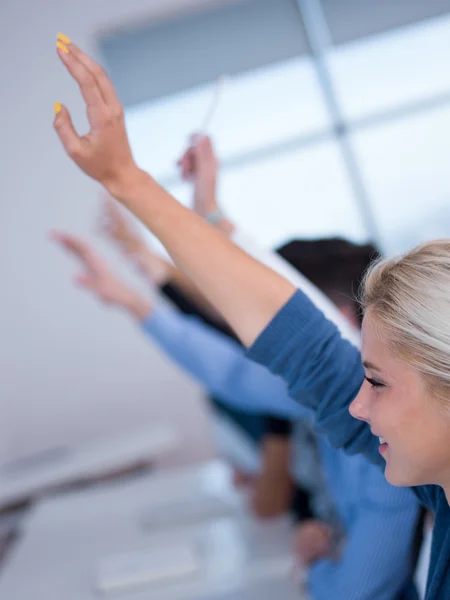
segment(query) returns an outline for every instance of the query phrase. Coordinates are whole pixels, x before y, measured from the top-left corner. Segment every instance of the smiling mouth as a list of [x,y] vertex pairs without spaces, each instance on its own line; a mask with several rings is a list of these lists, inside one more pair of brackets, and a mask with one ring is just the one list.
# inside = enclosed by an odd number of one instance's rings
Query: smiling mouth
[[380,454],[384,454],[387,450],[389,447],[387,443],[383,437],[379,437],[380,447],[379,445],[379,450]]

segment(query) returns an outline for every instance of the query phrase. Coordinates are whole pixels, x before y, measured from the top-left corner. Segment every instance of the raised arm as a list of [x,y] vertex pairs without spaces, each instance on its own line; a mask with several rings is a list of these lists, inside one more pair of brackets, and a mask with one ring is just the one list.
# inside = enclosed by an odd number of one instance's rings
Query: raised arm
[[83,269],[81,274],[76,277],[75,281],[78,286],[91,292],[104,304],[118,307],[124,310],[137,322],[141,322],[147,318],[151,311],[153,303],[138,292],[133,289],[115,275],[99,255],[83,240],[75,236],[63,233],[53,233],[51,238],[60,246],[76,258]]
[[193,186],[193,210],[201,217],[213,223],[216,229],[228,237],[232,236],[236,228],[234,223],[226,216],[219,205],[218,192],[219,165],[210,136],[195,134],[191,136],[191,143],[178,162],[181,178],[185,181],[191,182]]
[[111,195],[117,198],[135,214],[161,241],[177,264],[191,279],[230,324],[246,345],[251,344],[276,313],[293,294],[294,288],[290,283],[248,256],[190,210],[182,206],[157,184],[152,177],[138,168],[133,158],[126,133],[123,110],[111,83],[104,71],[89,57],[74,45],[68,44],[67,53],[58,48],[60,58],[79,84],[86,105],[91,128],[90,132],[82,138],[76,133],[66,107],[61,107],[55,117],[55,127],[68,154],[84,172],[104,185]]
[[[159,238],[177,264],[188,276],[237,333],[245,345],[250,346],[266,328],[272,332],[269,324],[294,295],[295,286],[280,275],[253,259],[191,211],[183,207],[158,185],[152,178],[137,167],[132,155],[126,133],[123,110],[110,81],[103,70],[72,43],[65,50],[58,48],[58,55],[79,84],[86,105],[91,128],[87,135],[80,137],[75,131],[67,109],[58,105],[54,124],[60,138],[69,155],[84,172],[104,185],[110,193],[126,206]],[[355,451],[373,451],[367,426],[353,421],[348,412],[348,406],[355,396],[363,380],[359,351],[341,337],[340,333],[302,292],[298,292],[295,301],[283,310],[282,325],[278,332],[288,348],[277,346],[280,357],[270,357],[264,352],[259,352],[259,359],[279,373],[289,382],[293,396],[301,402],[306,388],[309,407],[316,411],[318,423],[328,432],[333,442]],[[322,355],[325,350],[325,363]]]

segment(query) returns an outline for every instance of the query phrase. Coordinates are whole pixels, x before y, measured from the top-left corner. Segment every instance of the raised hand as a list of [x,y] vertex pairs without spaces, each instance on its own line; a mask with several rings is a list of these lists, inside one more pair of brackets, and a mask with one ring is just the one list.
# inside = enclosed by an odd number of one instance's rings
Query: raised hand
[[215,155],[211,139],[207,136],[195,134],[191,137],[191,144],[177,163],[180,169],[180,174],[183,180],[194,182],[194,210],[201,216],[205,217],[218,209],[216,191],[217,182],[218,162]]
[[147,246],[137,227],[132,224],[131,219],[126,216],[124,210],[119,206],[117,202],[110,197],[106,197],[104,202],[101,219],[101,231],[118,246],[123,253],[128,257],[132,257],[147,250]]
[[79,238],[71,235],[60,233],[52,233],[52,239],[77,259],[82,267],[82,272],[76,279],[76,283],[80,286],[91,291],[104,303],[123,307],[137,318],[143,320],[148,314],[151,308],[149,301],[137,294],[126,284],[117,278],[100,256],[85,242]]
[[80,136],[75,130],[68,110],[59,103],[55,103],[55,112],[54,127],[67,153],[86,174],[103,184],[115,195],[120,195],[122,190],[133,182],[139,170],[134,161],[126,132],[123,109],[112,84],[105,72],[98,64],[63,36],[59,36],[57,51],[62,62],[78,84],[86,104],[90,130],[86,135]]
[[110,81],[102,69],[84,53],[60,35],[57,54],[78,83],[87,107],[91,131],[81,138],[74,129],[66,108],[57,105],[54,125],[67,152],[84,172],[103,184],[112,196],[123,204],[152,231],[165,247],[175,263],[189,278],[207,300],[229,323],[246,345],[251,345],[295,291],[295,287],[286,280],[247,255],[197,215],[181,205],[146,173],[139,169],[133,160],[125,128],[123,110]]
[[104,234],[115,243],[124,254],[139,270],[144,275],[150,279],[151,283],[159,287],[164,285],[169,281],[172,272],[172,268],[170,264],[151,250],[136,227],[132,224],[130,219],[126,216],[124,211],[114,199],[109,198],[105,201],[104,209],[101,221],[101,229]]

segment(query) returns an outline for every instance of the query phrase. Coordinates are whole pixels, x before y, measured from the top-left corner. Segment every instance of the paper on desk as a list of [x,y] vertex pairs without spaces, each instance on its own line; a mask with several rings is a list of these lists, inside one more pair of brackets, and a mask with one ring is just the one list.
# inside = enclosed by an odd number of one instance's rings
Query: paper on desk
[[114,593],[128,589],[148,585],[160,585],[194,575],[200,572],[202,567],[202,561],[198,550],[194,544],[179,542],[175,545],[169,545],[148,550],[138,551],[107,557],[101,561],[98,567],[95,586],[96,590],[105,593]]

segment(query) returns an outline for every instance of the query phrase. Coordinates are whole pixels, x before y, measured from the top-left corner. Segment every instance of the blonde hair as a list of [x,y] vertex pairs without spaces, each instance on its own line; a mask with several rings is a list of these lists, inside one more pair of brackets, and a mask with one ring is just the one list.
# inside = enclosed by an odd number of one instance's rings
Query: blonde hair
[[430,242],[419,246],[402,256],[392,259],[378,261],[370,267],[365,276],[362,288],[361,302],[364,310],[370,309],[375,321],[387,337],[390,348],[395,356],[423,376],[427,390],[450,407],[450,238]]

